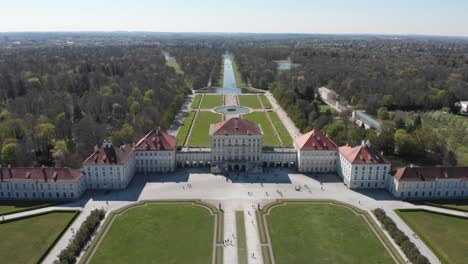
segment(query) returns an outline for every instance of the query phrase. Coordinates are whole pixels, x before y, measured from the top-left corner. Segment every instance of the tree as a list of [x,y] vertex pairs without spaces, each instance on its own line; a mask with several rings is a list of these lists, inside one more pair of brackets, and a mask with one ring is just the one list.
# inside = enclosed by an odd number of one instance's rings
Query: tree
[[147,90],[145,93],[143,98],[144,102],[149,103],[151,103],[153,100],[154,95],[154,91],[152,90]]
[[421,117],[419,114],[415,119],[413,123],[414,130],[415,129],[417,129],[422,127],[422,124]]
[[384,95],[382,98],[383,105],[388,106],[389,106],[393,104],[393,96],[391,95]]
[[385,155],[393,155],[395,150],[395,143],[394,132],[392,129],[384,128],[377,137],[376,142],[376,144],[379,150],[383,151]]
[[397,117],[395,121],[395,125],[396,129],[405,129],[406,125],[404,120],[401,118]]
[[9,143],[3,145],[2,150],[1,156],[3,161],[7,164],[15,165],[16,163],[16,157],[15,152],[16,146],[17,144],[13,142]]
[[390,117],[389,113],[386,107],[380,107],[378,110],[378,118],[382,120],[388,120]]
[[111,138],[113,144],[117,146],[119,146],[128,143],[132,143],[132,141],[134,133],[133,127],[126,123],[127,124],[124,124],[122,128],[118,131],[113,132]]
[[346,128],[342,120],[336,120],[326,128],[326,131],[329,137],[334,140],[335,144],[342,145],[346,144],[347,135],[346,130]]

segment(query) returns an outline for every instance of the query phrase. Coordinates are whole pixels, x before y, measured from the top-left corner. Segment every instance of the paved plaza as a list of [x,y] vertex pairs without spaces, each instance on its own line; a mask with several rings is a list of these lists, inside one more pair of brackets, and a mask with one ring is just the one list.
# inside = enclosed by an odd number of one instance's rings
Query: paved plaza
[[[413,236],[413,232],[392,210],[399,208],[418,208],[464,216],[465,213],[446,209],[415,205],[395,199],[385,191],[367,191],[357,192],[349,189],[334,175],[308,175],[300,174],[284,169],[273,169],[262,174],[238,174],[234,173],[228,176],[210,174],[206,168],[187,170],[179,170],[172,174],[136,175],[128,188],[124,190],[101,192],[88,192],[80,200],[60,206],[39,209],[5,216],[5,220],[57,209],[64,209],[68,210],[81,209],[82,213],[64,234],[45,260],[45,263],[53,263],[60,251],[65,248],[73,234],[93,209],[103,208],[108,212],[142,200],[193,199],[199,199],[217,206],[219,203],[225,212],[224,227],[225,237],[234,240],[233,246],[224,247],[224,263],[237,263],[237,242],[231,234],[236,234],[235,210],[244,210],[249,263],[263,263],[255,213],[256,204],[264,205],[278,199],[332,199],[350,204],[365,210],[371,210],[379,207],[383,208],[386,212],[417,246],[423,254],[433,263],[441,263],[437,258],[417,237]],[[188,183],[193,187],[188,189]]]

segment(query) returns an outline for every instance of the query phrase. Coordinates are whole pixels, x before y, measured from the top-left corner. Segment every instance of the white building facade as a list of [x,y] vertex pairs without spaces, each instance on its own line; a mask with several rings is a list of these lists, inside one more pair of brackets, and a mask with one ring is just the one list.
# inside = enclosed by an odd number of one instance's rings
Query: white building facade
[[390,177],[391,164],[380,155],[375,152],[371,147],[369,141],[365,142],[363,141],[360,146],[353,147],[347,146],[339,147],[338,173],[347,187],[351,189],[359,189],[363,188],[372,189],[380,189],[387,188],[387,184],[391,176]]
[[298,170],[299,172],[312,173],[332,173],[336,172],[337,164],[338,147],[335,143],[320,131],[315,129],[295,139],[295,146],[297,150]]

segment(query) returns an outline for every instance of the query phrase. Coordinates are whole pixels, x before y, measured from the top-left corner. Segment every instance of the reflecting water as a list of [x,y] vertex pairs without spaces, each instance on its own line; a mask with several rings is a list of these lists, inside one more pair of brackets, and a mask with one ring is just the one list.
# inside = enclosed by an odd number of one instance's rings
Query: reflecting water
[[224,114],[244,114],[249,112],[250,111],[248,108],[239,106],[226,106],[222,107],[219,107],[213,110],[216,112]]
[[277,61],[278,69],[281,70],[289,70],[300,65],[293,63],[289,61]]

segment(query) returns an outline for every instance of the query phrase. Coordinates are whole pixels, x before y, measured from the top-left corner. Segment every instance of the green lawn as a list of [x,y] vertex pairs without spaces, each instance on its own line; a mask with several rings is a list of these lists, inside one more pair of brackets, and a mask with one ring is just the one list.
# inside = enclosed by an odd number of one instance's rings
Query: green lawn
[[193,100],[191,108],[194,109],[198,109],[202,96],[201,94],[197,94],[196,96],[195,94],[194,100]]
[[176,59],[173,58],[169,58],[166,62],[166,64],[170,67],[174,68],[175,72],[178,74],[184,74],[184,73],[180,66],[177,62]]
[[204,109],[209,109],[222,106],[224,105],[224,100],[223,95],[205,95],[201,103],[201,108]]
[[255,123],[260,124],[264,134],[263,143],[264,146],[279,146],[280,144],[278,138],[277,138],[269,120],[268,119],[265,112],[254,112],[249,114],[243,115],[243,117],[250,121]]
[[241,107],[242,106],[249,107],[253,109],[262,109],[262,106],[259,100],[256,95],[239,95],[239,99]]
[[238,256],[239,264],[247,264],[248,262],[248,258],[246,240],[244,213],[243,211],[236,211],[236,222],[237,238]]
[[246,88],[247,86],[247,85],[243,79],[238,69],[238,66],[235,60],[234,56],[231,56],[231,58],[234,74],[236,82],[237,87],[240,88]]
[[209,133],[210,125],[216,123],[220,122],[222,117],[220,114],[216,114],[211,112],[200,111],[195,122],[189,141],[189,146],[195,146],[206,147],[210,146],[210,137]]
[[468,199],[454,199],[456,200],[449,199],[447,200],[444,199],[440,200],[430,200],[423,202],[422,203],[427,205],[441,207],[462,211],[464,211],[468,212]]
[[293,140],[285,126],[279,117],[276,112],[268,112],[268,114],[282,141],[285,146],[292,146],[293,144]]
[[54,212],[37,216],[0,224],[0,232],[1,236],[0,243],[0,262],[5,263],[38,263],[43,255],[47,252],[52,245],[59,237],[64,230],[74,218],[77,212]]
[[91,259],[91,263],[176,263],[198,263],[202,264],[211,263],[214,237],[214,218],[206,208],[189,204],[148,204],[143,206],[135,207],[120,215],[116,216],[112,225],[98,247],[95,254]]
[[190,130],[190,128],[195,116],[196,111],[190,111],[184,120],[182,125],[179,130],[177,136],[177,141],[179,146],[183,146],[188,136],[188,134]]
[[9,214],[14,213],[20,211],[26,211],[51,206],[58,204],[57,202],[32,201],[17,201],[8,200],[4,201],[0,201],[0,215]]
[[265,108],[266,109],[271,109],[272,107],[271,103],[270,102],[266,96],[264,95],[259,95],[259,97]]
[[414,211],[396,210],[397,213],[433,251],[444,263],[468,263],[468,219],[449,216],[421,210]]
[[290,203],[290,204],[273,208],[267,220],[275,261],[276,264],[303,263],[394,263],[393,259],[363,218],[349,209],[342,206],[322,203]]

